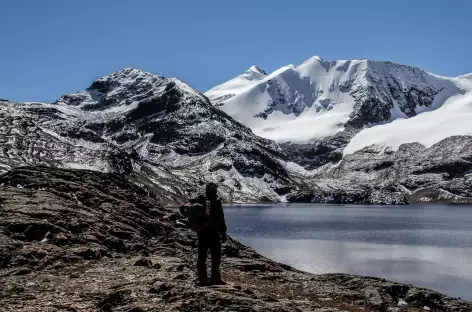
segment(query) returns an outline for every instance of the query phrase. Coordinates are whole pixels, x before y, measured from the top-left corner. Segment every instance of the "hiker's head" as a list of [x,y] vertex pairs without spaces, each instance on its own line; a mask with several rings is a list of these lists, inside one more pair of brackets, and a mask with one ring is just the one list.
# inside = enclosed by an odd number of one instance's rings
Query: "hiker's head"
[[212,182],[211,182],[206,185],[206,197],[211,200],[212,199],[216,199],[217,197],[217,184]]

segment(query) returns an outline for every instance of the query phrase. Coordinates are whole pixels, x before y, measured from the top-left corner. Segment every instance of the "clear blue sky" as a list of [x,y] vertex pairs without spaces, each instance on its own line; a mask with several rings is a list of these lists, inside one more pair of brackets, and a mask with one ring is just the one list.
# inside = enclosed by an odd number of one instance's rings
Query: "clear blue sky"
[[436,74],[451,76],[472,72],[472,1],[464,0],[329,1],[299,0],[237,0],[233,1],[133,0],[93,0],[68,1],[64,0],[0,0],[0,98],[18,101],[53,101],[63,94],[86,88],[94,79],[125,67],[135,67],[157,74],[178,77],[202,92],[231,78],[256,63],[269,72],[287,64],[299,64],[315,54],[327,60],[363,58],[392,61],[418,66]]

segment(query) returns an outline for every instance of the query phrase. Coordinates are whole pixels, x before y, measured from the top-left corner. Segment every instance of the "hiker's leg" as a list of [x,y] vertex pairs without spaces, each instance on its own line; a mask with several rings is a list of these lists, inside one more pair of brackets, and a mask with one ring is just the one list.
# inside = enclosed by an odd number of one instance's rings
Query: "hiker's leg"
[[211,259],[212,263],[211,280],[216,281],[222,280],[221,279],[220,269],[221,255],[221,244],[219,232],[215,231],[212,231],[209,235],[210,246]]
[[206,263],[208,248],[209,248],[208,235],[206,231],[201,231],[197,233],[198,239],[198,250],[197,271],[198,277],[200,281],[203,281],[208,279],[206,267]]

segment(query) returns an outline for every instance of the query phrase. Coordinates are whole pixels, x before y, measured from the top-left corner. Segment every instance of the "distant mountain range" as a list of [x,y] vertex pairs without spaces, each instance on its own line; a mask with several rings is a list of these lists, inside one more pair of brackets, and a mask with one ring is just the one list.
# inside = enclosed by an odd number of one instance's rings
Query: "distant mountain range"
[[219,182],[221,196],[227,201],[251,202],[264,201],[301,201],[343,203],[372,203],[401,204],[417,202],[472,202],[472,137],[472,123],[472,75],[450,78],[437,76],[416,68],[392,63],[363,60],[326,62],[315,56],[299,66],[287,66],[268,74],[255,65],[241,75],[202,94],[176,78],[166,78],[135,69],[124,69],[96,80],[86,90],[62,96],[55,103],[18,103],[0,100],[0,172],[24,165],[44,165],[62,168],[78,168],[117,173],[156,192],[164,202],[177,202],[200,190],[205,181]]
[[[349,154],[373,144],[380,146],[397,148],[404,143],[418,142],[428,146],[452,135],[471,135],[472,129],[468,123],[472,115],[470,104],[472,100],[472,75],[450,78],[434,75],[417,68],[393,63],[365,60],[324,61],[319,57],[314,56],[299,66],[288,65],[268,74],[258,67],[254,65],[241,75],[211,89],[204,94],[213,102],[213,104],[253,130],[255,134],[275,141],[282,144],[295,144],[293,155],[300,162],[316,167],[330,161],[340,160],[343,155]],[[327,156],[326,149],[332,154]]]

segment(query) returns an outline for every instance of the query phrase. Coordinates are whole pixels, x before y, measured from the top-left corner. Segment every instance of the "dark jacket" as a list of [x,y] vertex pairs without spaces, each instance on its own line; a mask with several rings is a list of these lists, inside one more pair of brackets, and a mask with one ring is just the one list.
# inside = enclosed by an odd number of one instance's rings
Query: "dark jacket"
[[[210,200],[210,210],[209,223],[208,228],[216,231],[222,233],[226,233],[227,229],[225,221],[224,214],[221,201],[220,199]],[[197,197],[189,200],[188,203],[194,204],[197,203],[205,206],[207,198],[203,195],[200,195]],[[180,207],[180,211],[182,215],[186,216],[185,205]]]

